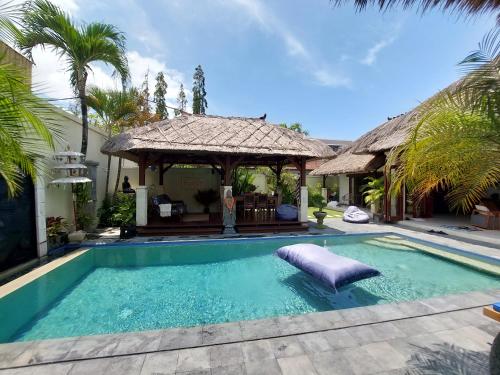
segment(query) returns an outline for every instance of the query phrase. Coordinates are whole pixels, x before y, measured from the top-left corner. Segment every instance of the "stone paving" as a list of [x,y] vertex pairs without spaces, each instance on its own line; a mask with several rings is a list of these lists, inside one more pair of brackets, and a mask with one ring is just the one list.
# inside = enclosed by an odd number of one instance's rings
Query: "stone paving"
[[482,316],[482,306],[500,299],[500,289],[484,292],[474,292],[415,301],[252,321],[246,321],[189,328],[28,342],[0,345],[0,374],[213,374],[318,374],[403,374],[410,370],[417,374],[439,373],[454,374],[465,368],[467,374],[488,374],[488,355],[493,339],[500,331],[500,325]]
[[[482,307],[500,300],[500,289],[437,297],[425,300],[373,306],[260,320],[143,332],[80,337],[0,345],[0,374],[173,374],[315,374],[319,375],[328,374],[484,374],[488,374],[488,355],[493,339],[500,331],[500,325],[482,315]],[[392,232],[500,259],[500,250],[425,233],[419,233],[390,225],[352,225],[337,219],[328,219],[324,221],[329,228],[319,231],[312,228],[309,233],[359,233]]]

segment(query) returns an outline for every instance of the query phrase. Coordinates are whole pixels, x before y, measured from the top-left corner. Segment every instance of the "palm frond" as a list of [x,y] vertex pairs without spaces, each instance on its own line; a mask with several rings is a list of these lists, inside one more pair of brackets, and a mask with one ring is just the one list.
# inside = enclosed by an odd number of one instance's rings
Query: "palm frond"
[[[354,6],[359,11],[371,6],[377,6],[381,11],[400,6],[404,9],[415,7],[422,13],[429,11],[436,8],[445,11],[455,12],[459,14],[472,15],[477,15],[489,12],[497,12],[500,8],[500,2],[497,0],[354,0]],[[347,3],[347,0],[331,0],[334,4],[339,5]]]

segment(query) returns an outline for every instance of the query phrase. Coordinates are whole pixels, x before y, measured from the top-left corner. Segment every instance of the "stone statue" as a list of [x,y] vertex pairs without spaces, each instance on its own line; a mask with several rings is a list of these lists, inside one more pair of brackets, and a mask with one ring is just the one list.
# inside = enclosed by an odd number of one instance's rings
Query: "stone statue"
[[231,190],[227,190],[225,196],[223,200],[223,223],[224,227],[223,234],[236,234],[235,228],[234,228],[236,220],[236,202],[233,196]]
[[130,185],[128,176],[124,176],[124,180],[122,184],[122,189],[123,193],[135,193],[135,190],[131,188],[131,185]]

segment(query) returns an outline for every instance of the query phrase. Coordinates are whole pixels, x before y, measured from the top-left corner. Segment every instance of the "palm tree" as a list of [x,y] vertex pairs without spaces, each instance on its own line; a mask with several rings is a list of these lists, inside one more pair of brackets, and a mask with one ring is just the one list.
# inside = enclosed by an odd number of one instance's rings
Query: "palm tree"
[[461,81],[439,94],[422,108],[417,126],[413,129],[405,143],[391,152],[388,159],[388,165],[398,164],[391,186],[392,192],[399,191],[405,183],[417,201],[437,189],[448,190],[447,197],[451,208],[467,212],[486,194],[488,189],[497,185],[500,180],[500,30],[494,30],[485,37],[477,50],[460,63],[468,73]]
[[86,94],[86,86],[91,62],[102,62],[113,67],[124,83],[128,79],[129,73],[125,50],[125,37],[115,26],[96,22],[77,26],[69,16],[58,7],[46,0],[35,0],[27,4],[27,8],[22,20],[23,29],[17,40],[17,45],[31,58],[32,49],[38,46],[54,50],[59,56],[64,58],[70,75],[70,82],[80,100],[82,119],[82,137],[81,152],[86,154],[88,141],[88,108]]
[[[354,5],[357,10],[362,10],[370,5],[374,5],[378,6],[380,10],[386,10],[396,6],[401,6],[406,9],[415,6],[423,12],[425,12],[435,8],[440,8],[444,10],[448,10],[469,15],[477,15],[489,12],[494,12],[500,10],[500,2],[497,0],[354,0]],[[338,5],[344,4],[346,0],[330,0]]]
[[[29,78],[20,68],[5,62],[6,55],[2,55],[0,61],[0,176],[5,182],[9,196],[12,197],[21,191],[23,177],[27,176],[34,180],[46,170],[45,159],[48,149],[54,149],[53,135],[58,135],[58,128],[55,124],[53,107],[43,100],[33,94],[28,84]],[[17,35],[18,31],[13,21],[18,15],[19,9],[8,5],[2,5],[0,9],[0,35],[4,41],[12,41],[13,36]]]
[[[88,101],[88,105],[94,110],[101,120],[108,133],[108,138],[119,132],[125,127],[131,126],[138,111],[138,92],[134,89],[130,89],[121,91],[113,90],[103,90],[97,87],[91,87],[89,90]],[[106,182],[106,192],[108,192],[111,163],[111,155],[108,155]],[[121,159],[118,168],[117,178],[115,186],[115,193],[117,191],[120,177],[121,167]]]

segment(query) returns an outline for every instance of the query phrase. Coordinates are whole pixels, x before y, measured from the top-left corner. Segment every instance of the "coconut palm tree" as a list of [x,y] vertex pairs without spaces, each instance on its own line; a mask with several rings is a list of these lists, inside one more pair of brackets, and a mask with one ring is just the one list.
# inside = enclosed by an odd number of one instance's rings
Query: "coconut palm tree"
[[[32,93],[26,73],[20,68],[6,62],[6,53],[0,57],[0,176],[5,182],[9,196],[14,196],[21,191],[23,176],[28,176],[33,180],[45,171],[45,156],[48,150],[54,148],[53,134],[58,135],[58,129],[55,124],[53,107]],[[3,40],[11,42],[18,31],[14,23],[19,13],[19,9],[8,4],[0,6],[0,35]]]
[[[138,111],[138,92],[134,89],[130,89],[121,91],[115,90],[104,90],[97,87],[90,87],[88,94],[88,104],[96,113],[101,120],[108,134],[108,138],[121,131],[124,127],[131,126]],[[106,182],[106,192],[108,192],[111,163],[111,156],[108,154]],[[117,182],[115,188],[116,192],[120,176],[121,163],[119,163],[119,170],[117,176]]]
[[[488,12],[495,12],[500,10],[500,1],[496,0],[354,0],[354,5],[357,10],[362,10],[371,5],[378,6],[380,10],[386,10],[397,6],[401,6],[404,8],[417,7],[420,11],[425,12],[435,8],[440,8],[446,11],[456,12],[471,15],[476,15]],[[346,0],[330,0],[338,5],[346,3]]]
[[413,129],[405,143],[392,151],[388,159],[388,165],[399,165],[395,173],[391,187],[392,192],[399,191],[405,183],[417,201],[438,188],[448,191],[447,198],[451,207],[465,212],[469,210],[484,196],[489,188],[494,187],[500,182],[500,30],[494,30],[487,35],[480,44],[479,49],[463,60],[461,64],[468,73],[463,79],[448,89],[442,92],[422,108],[417,126]]
[[74,22],[69,15],[47,0],[35,0],[28,3],[22,19],[23,29],[16,42],[24,53],[31,57],[32,49],[38,46],[51,49],[57,53],[60,57],[64,58],[70,75],[70,83],[74,89],[80,101],[82,118],[82,135],[81,152],[86,154],[88,141],[88,109],[86,93],[87,78],[93,62],[102,62],[113,67],[124,83],[128,79],[129,73],[125,50],[125,36],[115,26],[107,24],[95,22],[78,26]]

